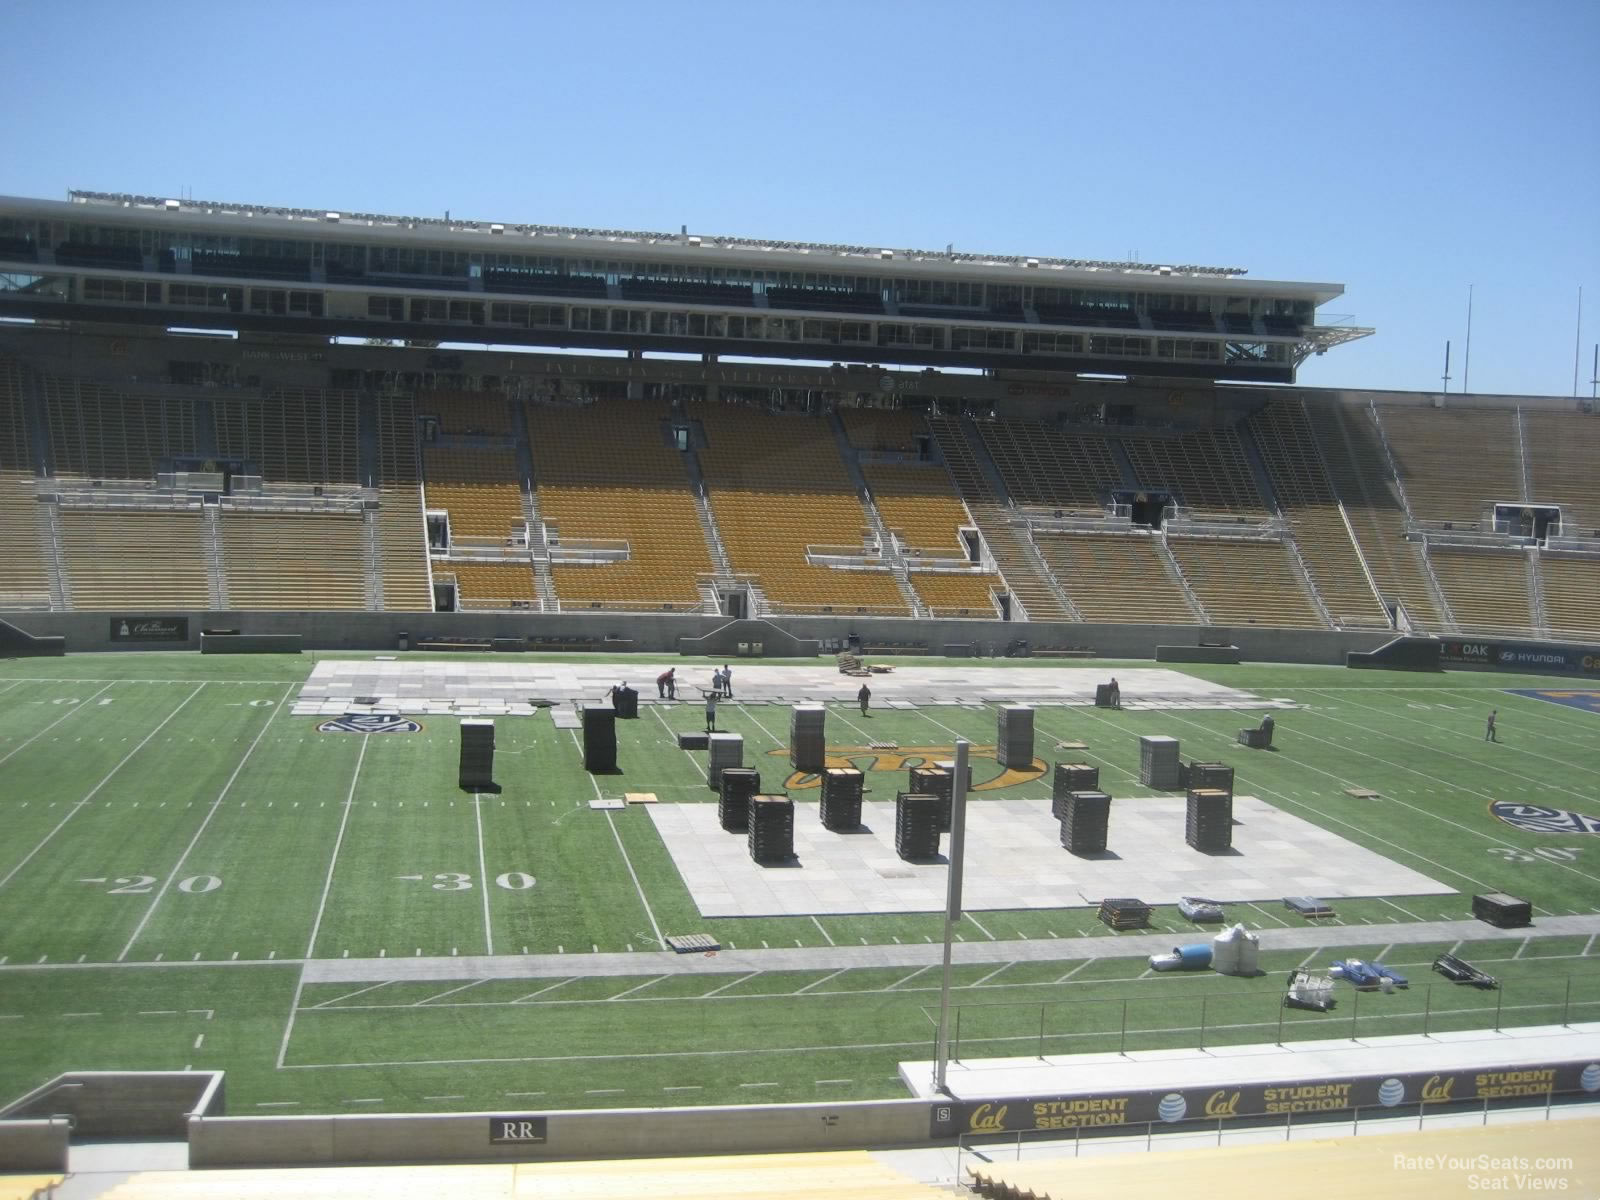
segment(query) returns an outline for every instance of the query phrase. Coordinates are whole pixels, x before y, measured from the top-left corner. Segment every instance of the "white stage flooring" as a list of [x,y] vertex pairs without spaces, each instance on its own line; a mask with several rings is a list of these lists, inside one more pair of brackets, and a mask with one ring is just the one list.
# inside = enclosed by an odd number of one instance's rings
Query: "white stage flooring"
[[[1502,1069],[1540,1061],[1600,1060],[1600,1023],[1574,1023],[1568,1026],[1537,1026],[1406,1035],[1248,1045],[1017,1058],[981,1059],[948,1063],[945,1081],[953,1097],[960,1099],[1096,1094],[1258,1084],[1285,1080],[1328,1081],[1357,1076]],[[934,1062],[923,1060],[899,1063],[901,1081],[916,1097],[933,1099]]]
[[[1185,797],[1114,798],[1110,814],[1107,854],[1083,859],[1063,850],[1049,800],[969,800],[963,902],[969,910],[1048,909],[1096,904],[1105,897],[1137,897],[1151,904],[1173,904],[1184,895],[1199,895],[1228,902],[1279,901],[1287,895],[1312,895],[1326,900],[1357,896],[1449,894],[1456,890],[1249,795],[1234,798],[1234,852],[1206,855],[1185,845]],[[721,830],[715,804],[657,804],[648,811],[702,917],[791,916],[940,911],[945,902],[947,867],[942,863],[908,863],[894,849],[895,805],[864,802],[862,832],[840,834],[827,831],[820,822],[819,802],[795,799],[795,864],[762,868],[749,858],[746,837]]]
[[[357,697],[377,697],[376,710],[414,715],[533,715],[539,708],[529,701],[603,703],[610,686],[627,682],[639,691],[642,704],[658,703],[654,678],[668,666],[678,666],[678,703],[699,703],[702,690],[709,690],[712,664],[653,663],[630,675],[636,664],[517,661],[498,656],[470,662],[443,660],[418,652],[390,660],[324,660],[317,663],[294,703],[295,715],[328,715],[372,711],[355,703]],[[987,704],[1092,705],[1095,686],[1111,677],[1105,668],[950,665],[899,665],[893,672],[869,678],[874,707],[895,709],[938,704]],[[813,665],[767,665],[738,660],[731,665],[734,675],[734,705],[829,701],[853,704],[862,680],[839,674],[831,660]],[[1124,707],[1131,709],[1265,709],[1294,707],[1290,700],[1269,699],[1162,668],[1118,669]]]

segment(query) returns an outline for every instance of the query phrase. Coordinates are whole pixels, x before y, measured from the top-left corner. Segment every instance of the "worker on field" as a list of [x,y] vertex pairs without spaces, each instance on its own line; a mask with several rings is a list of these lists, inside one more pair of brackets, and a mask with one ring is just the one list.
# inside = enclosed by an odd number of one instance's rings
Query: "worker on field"
[[1114,709],[1120,708],[1120,686],[1116,678],[1112,677],[1108,683],[1110,707]]
[[658,693],[658,698],[675,698],[675,668],[670,668],[657,677]]
[[714,732],[719,692],[713,690],[704,693],[705,707],[706,733]]
[[727,664],[723,664],[721,675],[722,681],[722,691],[724,696],[731,699],[733,694],[731,688],[731,668]]
[[1487,717],[1485,737],[1485,741],[1498,742],[1496,725],[1497,719],[1497,710],[1491,710]]
[[871,691],[867,684],[863,683],[858,692],[857,697],[860,707],[860,711],[863,716],[870,715],[868,711],[871,697]]

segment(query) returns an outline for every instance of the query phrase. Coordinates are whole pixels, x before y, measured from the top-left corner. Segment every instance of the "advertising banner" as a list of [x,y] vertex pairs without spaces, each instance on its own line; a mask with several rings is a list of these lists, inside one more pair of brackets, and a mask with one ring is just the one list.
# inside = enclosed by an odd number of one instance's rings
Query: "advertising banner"
[[1600,648],[1558,643],[1510,642],[1464,639],[1451,639],[1441,642],[1440,661],[1445,666],[1473,666],[1494,669],[1529,672],[1555,672],[1600,675]]
[[1273,1117],[1288,1114],[1337,1112],[1357,1108],[1385,1108],[1544,1096],[1552,1092],[1600,1091],[1600,1064],[1589,1062],[1536,1063],[1505,1069],[1360,1076],[1333,1080],[1307,1080],[1156,1091],[1115,1091],[1058,1096],[935,1103],[931,1111],[931,1135],[936,1138],[973,1134],[1055,1130],[1182,1121]]
[[114,642],[147,641],[188,641],[188,617],[111,617],[110,622],[110,640]]

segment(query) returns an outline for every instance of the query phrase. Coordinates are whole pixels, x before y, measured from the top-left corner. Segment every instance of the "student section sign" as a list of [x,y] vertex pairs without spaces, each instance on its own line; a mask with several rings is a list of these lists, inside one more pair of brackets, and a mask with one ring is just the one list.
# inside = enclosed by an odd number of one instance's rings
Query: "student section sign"
[[1512,1068],[1365,1075],[1333,1079],[1292,1080],[1159,1091],[1127,1091],[937,1103],[931,1109],[931,1133],[934,1138],[1003,1133],[1258,1118],[1364,1109],[1395,1109],[1600,1092],[1600,1064],[1588,1061],[1530,1063]]

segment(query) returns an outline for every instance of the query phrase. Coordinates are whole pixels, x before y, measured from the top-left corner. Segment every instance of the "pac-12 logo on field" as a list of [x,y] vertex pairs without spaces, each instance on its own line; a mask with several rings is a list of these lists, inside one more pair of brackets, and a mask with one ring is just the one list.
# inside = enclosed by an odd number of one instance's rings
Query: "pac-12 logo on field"
[[1501,801],[1490,804],[1490,812],[1500,820],[1524,832],[1566,834],[1600,834],[1600,819],[1571,811],[1507,801]]
[[349,714],[321,723],[318,727],[318,732],[335,732],[369,734],[412,733],[421,732],[421,723],[401,717],[367,714]]

